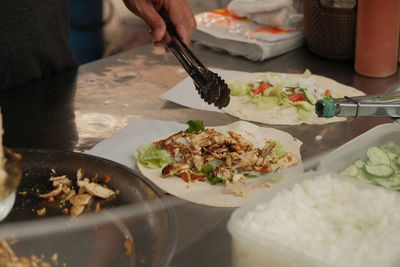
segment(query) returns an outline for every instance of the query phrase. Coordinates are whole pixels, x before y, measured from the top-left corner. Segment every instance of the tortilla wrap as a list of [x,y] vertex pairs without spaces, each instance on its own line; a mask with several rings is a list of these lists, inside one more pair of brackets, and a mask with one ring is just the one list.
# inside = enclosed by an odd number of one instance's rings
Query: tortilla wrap
[[[137,163],[141,173],[166,192],[185,200],[199,204],[218,207],[235,207],[240,206],[250,201],[270,188],[256,188],[251,190],[247,196],[243,197],[239,197],[232,194],[223,193],[224,188],[224,184],[211,185],[208,181],[200,182],[187,183],[179,177],[174,176],[165,178],[161,176],[161,169],[148,169],[138,162]],[[265,179],[248,178],[248,183],[245,187],[252,188],[261,183],[265,185],[267,179],[270,178],[280,176],[284,179],[288,179],[296,174],[303,172],[303,167],[301,161],[300,148],[302,142],[285,132],[271,128],[260,127],[251,123],[243,121],[239,121],[228,125],[216,127],[211,127],[220,132],[226,134],[228,130],[238,133],[258,147],[263,147],[266,140],[280,141],[286,152],[290,152],[300,160],[297,165],[281,170],[276,173],[264,174]],[[165,138],[173,134],[173,133],[163,138]],[[254,183],[250,180],[254,179]],[[274,184],[267,183],[272,186]]]
[[[318,117],[314,111],[306,122],[298,119],[297,111],[296,107],[282,108],[278,106],[268,109],[259,109],[256,104],[251,103],[247,104],[243,103],[243,97],[237,96],[231,96],[229,105],[223,109],[224,112],[240,119],[268,124],[283,125],[299,125],[303,123],[308,124],[325,124],[335,122],[345,121],[346,117],[336,117],[328,118]],[[363,92],[352,87],[341,84],[329,78],[317,75],[311,75],[320,86],[321,88],[325,88],[330,90],[333,96],[341,96],[339,97],[347,96],[351,97],[365,95]],[[265,79],[267,73],[253,73],[247,74],[236,79],[233,81],[239,81],[245,83],[254,83],[258,80]],[[301,77],[303,74],[294,74],[274,73],[280,75],[284,75],[292,77]]]

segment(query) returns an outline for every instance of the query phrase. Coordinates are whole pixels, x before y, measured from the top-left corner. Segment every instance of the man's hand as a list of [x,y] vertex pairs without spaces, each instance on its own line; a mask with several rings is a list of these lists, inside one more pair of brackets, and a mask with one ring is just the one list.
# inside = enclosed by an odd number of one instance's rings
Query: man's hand
[[154,41],[159,42],[163,40],[166,35],[166,24],[158,12],[162,8],[165,10],[169,17],[171,22],[175,25],[177,33],[188,46],[190,44],[190,40],[192,35],[196,29],[196,22],[192,12],[186,0],[123,0],[128,9],[141,18],[148,24],[151,29]]

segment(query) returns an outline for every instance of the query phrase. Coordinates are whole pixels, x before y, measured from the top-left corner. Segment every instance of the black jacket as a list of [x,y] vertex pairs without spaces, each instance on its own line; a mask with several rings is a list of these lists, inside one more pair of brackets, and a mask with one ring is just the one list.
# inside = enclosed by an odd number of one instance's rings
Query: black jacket
[[21,85],[33,80],[38,79],[51,74],[63,71],[67,69],[76,67],[77,63],[72,50],[69,44],[69,0],[0,0],[0,91]]

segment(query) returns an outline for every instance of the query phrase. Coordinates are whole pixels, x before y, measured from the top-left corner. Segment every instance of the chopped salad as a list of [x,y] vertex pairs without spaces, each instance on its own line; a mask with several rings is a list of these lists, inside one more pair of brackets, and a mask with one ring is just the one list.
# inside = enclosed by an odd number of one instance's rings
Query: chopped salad
[[257,177],[264,173],[273,172],[281,168],[288,167],[297,164],[300,160],[290,153],[285,151],[279,141],[267,140],[263,148],[257,147],[237,133],[228,130],[226,134],[217,131],[211,128],[204,128],[203,121],[188,121],[189,127],[186,131],[182,131],[172,135],[167,138],[156,141],[149,145],[140,147],[135,151],[135,155],[139,162],[147,168],[162,168],[162,177],[176,176],[181,177],[185,182],[206,181],[213,185],[221,183],[226,184],[234,182],[244,181],[249,177]]
[[270,72],[266,73],[264,77],[252,83],[247,83],[239,81],[233,81],[228,84],[232,96],[242,97],[245,104],[256,104],[259,109],[263,110],[278,107],[282,108],[295,107],[298,113],[298,119],[305,121],[308,119],[315,110],[315,103],[320,99],[332,97],[332,91],[328,88],[321,88],[312,76],[310,71],[306,70],[300,77],[296,77],[289,75]]

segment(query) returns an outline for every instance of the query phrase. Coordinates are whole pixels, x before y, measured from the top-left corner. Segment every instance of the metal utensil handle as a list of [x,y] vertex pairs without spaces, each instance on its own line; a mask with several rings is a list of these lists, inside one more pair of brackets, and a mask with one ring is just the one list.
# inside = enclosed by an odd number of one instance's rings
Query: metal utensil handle
[[192,66],[197,68],[200,67],[205,68],[204,66],[193,53],[186,45],[181,39],[179,35],[178,35],[174,29],[170,30],[170,27],[167,26],[167,30],[169,34],[171,37],[171,42],[167,44],[168,47],[173,46],[177,51],[179,53],[183,54],[185,58]]
[[389,103],[400,103],[400,92],[391,92],[387,93],[378,95],[366,95],[362,96],[352,97],[352,99],[356,100],[361,103],[374,103],[378,104]]
[[206,87],[207,82],[206,78],[203,73],[204,73],[206,68],[204,66],[200,61],[186,45],[177,33],[174,26],[170,20],[168,16],[164,10],[160,10],[160,14],[163,18],[166,24],[168,33],[171,38],[168,43],[165,42],[167,46],[181,64],[186,71],[192,78],[197,85],[202,88]]
[[[164,9],[160,13],[164,20],[166,24],[167,30],[172,39],[170,43],[174,48],[175,50],[177,47],[177,52],[181,52],[184,56],[186,60],[190,62],[194,67],[200,67],[205,68],[203,64],[200,61],[186,45],[176,31],[175,27],[171,21],[170,20]],[[169,44],[167,43],[167,44],[169,48]]]
[[182,41],[176,36],[171,35],[171,41],[167,45],[170,50],[181,64],[186,71],[197,85],[201,88],[205,88],[207,84],[207,81],[202,72],[206,69],[202,65],[199,65],[195,59],[189,54],[187,49]]
[[181,64],[186,71],[187,71],[190,75],[195,67],[185,54],[186,53],[183,53],[181,48],[180,43],[175,40],[176,38],[171,35],[171,40],[170,42],[166,44],[170,50]]

